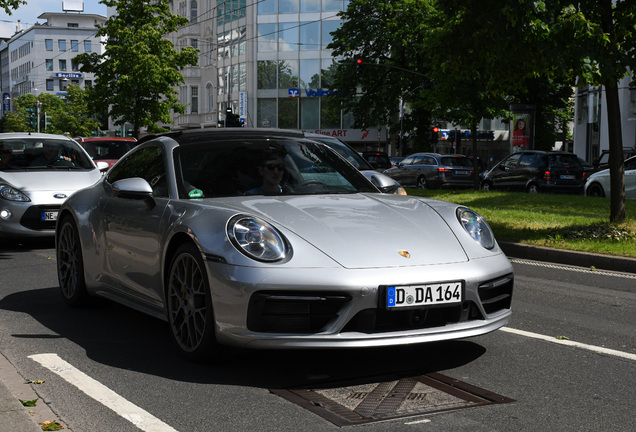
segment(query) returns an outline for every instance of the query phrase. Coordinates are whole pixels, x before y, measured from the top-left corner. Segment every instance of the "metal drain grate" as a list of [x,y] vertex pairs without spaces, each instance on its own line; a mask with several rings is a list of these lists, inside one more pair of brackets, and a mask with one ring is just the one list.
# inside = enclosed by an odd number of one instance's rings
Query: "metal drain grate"
[[486,405],[514,402],[514,400],[437,373],[385,382],[336,387],[328,387],[316,389],[270,390],[274,394],[278,395],[317,414],[338,426],[347,426],[434,413],[439,412]]

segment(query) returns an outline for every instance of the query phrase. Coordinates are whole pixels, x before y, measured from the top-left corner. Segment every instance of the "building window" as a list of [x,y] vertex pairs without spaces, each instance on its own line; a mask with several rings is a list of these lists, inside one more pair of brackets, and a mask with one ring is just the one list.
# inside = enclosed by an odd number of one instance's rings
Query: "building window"
[[269,52],[275,52],[277,49],[277,42],[276,23],[268,23],[264,24],[258,24],[258,53]]
[[322,0],[322,11],[324,12],[339,11],[343,10],[343,1],[341,0]]
[[49,91],[54,91],[54,80],[52,79],[47,79],[46,82],[46,90]]
[[340,27],[341,21],[339,20],[328,20],[322,22],[322,30],[321,34],[322,36],[321,41],[322,39],[322,49],[327,49],[327,46],[333,41],[333,37],[330,33],[336,30]]
[[198,39],[191,39],[190,42],[190,46],[195,49],[198,49]]
[[53,40],[51,39],[45,39],[45,49],[48,51],[52,51],[53,49]]
[[206,112],[208,113],[212,112],[214,104],[213,101],[214,90],[212,85],[211,84],[207,84],[206,89]]
[[79,48],[79,42],[76,40],[71,40],[71,50],[74,52],[78,52]]
[[59,51],[66,51],[66,40],[61,39],[59,40],[58,41],[58,47]]
[[279,14],[292,13],[298,13],[299,9],[299,1],[297,0],[279,0]]
[[258,15],[267,15],[276,14],[277,12],[277,1],[275,0],[262,0],[258,2]]
[[79,71],[79,64],[72,59],[71,62],[71,67],[72,71]]
[[191,87],[191,113],[196,114],[194,113],[198,113],[198,87]]
[[197,1],[192,0],[194,1],[191,1],[190,10],[190,21],[191,23],[195,23],[197,22],[198,12],[198,6]]
[[92,49],[91,42],[90,40],[85,40],[84,43],[84,51],[87,52],[91,52]]
[[302,22],[300,26],[300,50],[320,50],[320,22],[315,21],[313,22]]
[[67,27],[70,28],[79,28],[79,24],[77,23],[67,23]]
[[45,60],[46,66],[46,70],[49,71],[53,71],[53,59],[47,59]]
[[279,23],[279,51],[298,51],[299,39],[299,30],[297,22],[289,23]]
[[62,71],[66,71],[67,69],[67,61],[64,59],[60,59],[59,62],[59,70]]
[[66,79],[60,79],[59,82],[60,91],[66,91],[68,86],[68,80]]
[[92,80],[85,80],[84,83],[85,84],[85,88],[91,89],[92,87],[93,89],[93,85]]

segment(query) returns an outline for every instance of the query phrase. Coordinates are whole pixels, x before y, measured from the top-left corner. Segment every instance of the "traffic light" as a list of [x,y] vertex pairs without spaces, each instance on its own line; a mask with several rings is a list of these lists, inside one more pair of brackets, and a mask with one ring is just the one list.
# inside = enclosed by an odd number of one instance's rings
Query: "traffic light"
[[124,136],[122,134],[122,129],[116,129],[115,131],[115,135],[116,137],[120,137]]
[[45,129],[49,128],[51,125],[51,123],[52,119],[50,115],[46,115],[45,113],[45,119],[44,123],[45,125]]
[[227,108],[226,110],[226,114],[225,127],[241,127],[244,125],[243,124],[238,114],[233,113],[231,108]]
[[359,74],[362,72],[363,60],[360,58],[359,57],[356,61],[356,73]]
[[395,148],[398,149],[399,149],[401,143],[401,139],[400,135],[397,135],[396,137],[395,144]]
[[439,136],[439,131],[440,131],[439,127],[435,126],[431,129],[431,131],[430,140],[432,144],[436,144],[438,142]]
[[36,110],[35,108],[27,107],[29,108],[25,108],[25,112],[26,124],[29,128],[36,129],[37,127],[37,121]]

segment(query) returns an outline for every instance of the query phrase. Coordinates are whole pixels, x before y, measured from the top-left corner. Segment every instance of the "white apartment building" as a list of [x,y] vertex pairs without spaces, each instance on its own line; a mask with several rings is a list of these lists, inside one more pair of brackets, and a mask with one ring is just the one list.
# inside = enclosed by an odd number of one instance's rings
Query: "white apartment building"
[[96,37],[96,24],[104,25],[106,17],[99,15],[63,12],[65,13],[43,13],[37,18],[46,21],[26,29],[17,31],[9,40],[0,44],[1,79],[0,83],[3,97],[3,113],[12,108],[10,103],[5,102],[21,95],[31,93],[37,95],[45,92],[64,98],[68,84],[78,85],[83,88],[91,87],[95,78],[92,74],[79,73],[79,66],[72,59],[79,54],[89,52],[103,53],[102,39]]
[[[602,151],[609,149],[608,120],[605,91],[604,87],[594,87],[589,86],[576,89],[575,112],[575,121],[573,133],[574,141],[573,153],[591,162],[596,160]],[[636,88],[630,88],[631,75],[622,79],[619,83],[619,99],[621,114],[621,129],[623,141],[623,147],[636,147]]]

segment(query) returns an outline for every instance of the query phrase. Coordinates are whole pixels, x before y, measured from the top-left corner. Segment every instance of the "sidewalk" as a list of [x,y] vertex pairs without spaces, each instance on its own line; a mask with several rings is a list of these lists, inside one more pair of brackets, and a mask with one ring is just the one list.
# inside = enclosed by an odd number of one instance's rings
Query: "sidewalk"
[[[2,424],[2,430],[20,432],[41,432],[41,428],[28,410],[17,399],[32,400],[38,397],[35,393],[30,384],[26,384],[23,378],[0,352],[0,416]],[[515,243],[499,242],[502,249],[509,257],[576,266],[580,267],[629,273],[636,273],[636,258],[615,257],[597,254],[567,251],[548,248],[531,246]],[[37,401],[41,404],[39,408],[34,408],[33,411],[39,411],[37,421],[58,420],[48,406],[42,401]],[[23,393],[18,389],[23,389]]]

